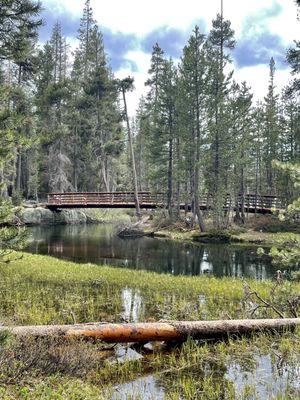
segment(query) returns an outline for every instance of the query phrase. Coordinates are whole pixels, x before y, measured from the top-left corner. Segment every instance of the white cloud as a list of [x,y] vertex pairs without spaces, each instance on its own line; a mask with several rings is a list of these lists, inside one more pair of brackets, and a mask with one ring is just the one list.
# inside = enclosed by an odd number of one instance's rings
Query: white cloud
[[[234,75],[234,79],[238,82],[246,81],[248,86],[250,86],[254,95],[254,101],[261,100],[266,96],[268,88],[269,80],[269,70],[268,66],[260,65],[256,65],[258,66],[245,67],[236,71]],[[290,76],[289,70],[279,70],[275,72],[275,77],[276,93],[280,93],[289,80]]]
[[[185,30],[191,26],[200,19],[204,19],[209,26],[212,19],[220,9],[220,0],[185,0],[184,2],[171,0],[154,0],[150,1],[142,0],[91,0],[91,4],[94,11],[94,15],[100,25],[110,28],[113,31],[119,31],[125,33],[135,33],[141,35],[147,33],[160,26],[165,25]],[[242,30],[243,20],[250,14],[258,14],[265,9],[270,8],[276,4],[282,7],[282,13],[274,18],[268,21],[268,25],[272,28],[273,32],[282,35],[286,41],[291,41],[299,31],[299,27],[296,20],[296,7],[292,0],[224,0],[224,13],[226,18],[230,19],[238,37]],[[84,0],[44,0],[43,4],[56,12],[68,11],[72,16],[80,16],[84,5]]]
[[145,86],[145,82],[147,74],[150,64],[151,55],[145,53],[141,51],[131,51],[127,53],[126,58],[132,59],[136,62],[139,72],[132,73],[132,71],[128,69],[124,69],[120,70],[115,74],[117,78],[121,79],[130,75],[134,77],[135,83],[134,81],[135,90],[127,95],[128,103],[128,111],[130,116],[134,115],[138,105],[139,99],[147,92],[147,88]]

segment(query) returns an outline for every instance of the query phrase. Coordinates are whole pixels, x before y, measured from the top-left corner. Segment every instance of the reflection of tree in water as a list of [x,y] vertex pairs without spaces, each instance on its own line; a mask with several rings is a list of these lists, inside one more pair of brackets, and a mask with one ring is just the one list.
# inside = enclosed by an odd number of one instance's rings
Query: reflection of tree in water
[[137,322],[143,320],[144,314],[144,306],[142,297],[139,290],[126,287],[122,291],[121,295],[122,301],[123,310],[122,315],[122,319],[128,322]]
[[275,270],[271,263],[261,259],[256,252],[256,248],[249,248],[229,246],[230,245],[216,246],[207,246],[207,261],[211,264],[214,275],[219,276],[248,277],[259,279],[264,279],[273,276]]
[[269,265],[267,261],[263,260],[256,255],[256,249],[223,245],[181,243],[168,240],[163,240],[146,237],[135,239],[122,239],[116,236],[116,227],[109,225],[70,225],[66,226],[39,227],[32,229],[35,239],[29,246],[29,250],[36,253],[52,255],[78,262],[87,262],[139,269],[143,269],[172,274],[199,275],[205,273],[212,273],[217,276],[251,277],[261,279],[274,275],[274,268]]

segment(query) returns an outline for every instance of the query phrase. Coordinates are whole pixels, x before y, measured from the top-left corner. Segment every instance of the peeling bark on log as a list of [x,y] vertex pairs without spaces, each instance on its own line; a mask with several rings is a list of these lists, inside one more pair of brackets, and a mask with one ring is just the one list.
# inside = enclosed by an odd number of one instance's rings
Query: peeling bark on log
[[14,327],[4,326],[0,326],[0,333],[7,331],[18,337],[34,336],[35,337],[45,337],[58,336],[68,338],[92,338],[107,342],[114,343],[160,341],[183,341],[190,337],[194,339],[206,339],[223,337],[229,335],[235,335],[257,333],[264,331],[279,331],[287,329],[292,329],[300,325],[300,318],[291,318],[289,319],[257,319],[235,320],[197,321],[165,321],[150,323],[114,324],[92,323],[69,325],[18,326]]

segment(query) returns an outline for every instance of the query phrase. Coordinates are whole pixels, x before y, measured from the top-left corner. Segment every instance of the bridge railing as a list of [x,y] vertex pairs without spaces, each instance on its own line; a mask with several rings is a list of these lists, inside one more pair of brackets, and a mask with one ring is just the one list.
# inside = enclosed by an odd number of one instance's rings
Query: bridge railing
[[247,208],[256,209],[279,209],[284,208],[284,201],[281,197],[275,196],[270,195],[246,194],[243,200],[243,196],[241,195],[238,196],[238,205],[242,207],[242,203],[247,210]]
[[[134,204],[134,192],[78,192],[76,193],[48,193],[48,205],[57,206],[70,206],[74,205],[78,206],[82,205],[82,207],[92,205],[119,205]],[[138,198],[140,205],[155,204],[164,204],[164,195],[160,193],[153,194],[149,192],[138,192]]]
[[[48,193],[48,206],[57,207],[62,206],[71,208],[72,206],[77,207],[101,206],[108,207],[134,206],[134,192],[88,192],[66,193]],[[235,208],[244,206],[245,210],[261,210],[282,209],[284,208],[284,202],[282,198],[275,196],[267,195],[245,194],[244,196],[238,195],[237,199],[232,199],[228,194],[224,202],[224,209]],[[139,204],[145,208],[149,205],[149,208],[156,206],[164,207],[166,204],[166,197],[164,193],[153,193],[144,191],[138,193]],[[199,198],[199,204],[202,209],[213,208],[213,199],[211,195],[204,195]]]
[[[246,210],[249,209],[253,210],[258,209],[264,210],[281,209],[285,209],[285,203],[284,199],[278,196],[268,195],[245,194],[244,197],[241,193],[235,199],[228,194],[224,199],[224,209],[228,210],[229,208],[234,209],[238,207],[241,208],[243,205]],[[200,207],[204,207],[213,208],[213,196],[209,194],[201,196],[200,195],[199,202]]]

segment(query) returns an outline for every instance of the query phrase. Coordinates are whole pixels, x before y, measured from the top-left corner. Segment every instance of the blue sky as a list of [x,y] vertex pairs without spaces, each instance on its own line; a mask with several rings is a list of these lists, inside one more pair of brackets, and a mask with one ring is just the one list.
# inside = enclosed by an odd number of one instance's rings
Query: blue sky
[[[149,65],[153,43],[158,42],[168,56],[172,56],[175,60],[179,59],[182,49],[186,43],[193,28],[197,23],[203,33],[208,33],[210,28],[212,19],[220,9],[220,0],[186,0],[182,2],[175,2],[171,0],[154,0],[150,1],[140,0],[91,0],[94,16],[102,30],[106,52],[109,56],[111,65],[116,75],[121,76],[134,75],[137,89],[131,96],[130,103],[131,112],[133,113],[138,101],[139,96],[145,91],[144,83]],[[262,98],[267,87],[269,59],[273,56],[277,65],[277,85],[279,89],[286,84],[289,78],[289,71],[285,61],[286,49],[292,44],[293,40],[299,38],[299,25],[295,6],[293,0],[224,0],[224,6],[225,18],[230,19],[236,34],[237,45],[232,54],[236,80],[246,80],[251,86],[256,98]],[[40,32],[41,43],[49,38],[53,24],[57,21],[61,22],[64,34],[73,48],[76,46],[76,37],[83,6],[85,0],[43,0],[43,15],[45,23]]]

